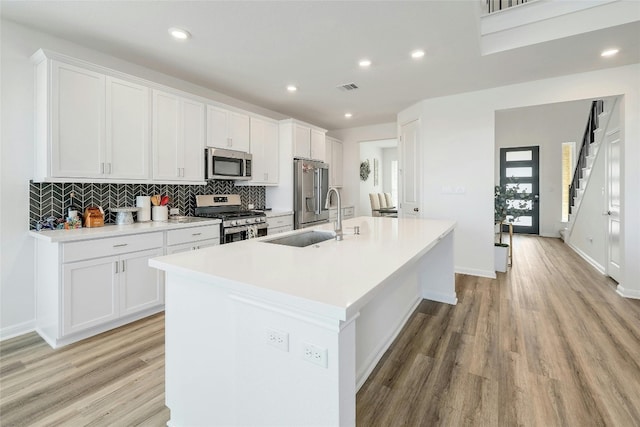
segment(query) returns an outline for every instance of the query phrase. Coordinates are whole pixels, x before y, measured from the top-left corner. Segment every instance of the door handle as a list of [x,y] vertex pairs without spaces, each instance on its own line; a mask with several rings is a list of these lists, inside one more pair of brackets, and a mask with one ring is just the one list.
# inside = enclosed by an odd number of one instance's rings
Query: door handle
[[415,207],[417,208],[413,208],[414,213],[415,212],[419,212],[419,208]]
[[122,270],[120,271],[125,272],[125,262],[123,259],[122,264]]
[[115,273],[118,274],[119,272],[119,263],[117,260],[115,263]]

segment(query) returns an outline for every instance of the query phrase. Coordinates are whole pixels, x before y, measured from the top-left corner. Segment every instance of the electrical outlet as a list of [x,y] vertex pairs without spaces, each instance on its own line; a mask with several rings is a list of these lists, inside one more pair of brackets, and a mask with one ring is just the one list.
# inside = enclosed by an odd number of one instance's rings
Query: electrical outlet
[[329,367],[328,366],[328,353],[327,349],[311,344],[307,343],[303,343],[303,359],[309,362],[316,364],[325,368]]
[[169,215],[179,215],[179,208],[170,208],[169,213]]
[[281,331],[269,328],[267,328],[266,333],[266,339],[267,343],[285,352],[289,352],[289,338],[288,333]]

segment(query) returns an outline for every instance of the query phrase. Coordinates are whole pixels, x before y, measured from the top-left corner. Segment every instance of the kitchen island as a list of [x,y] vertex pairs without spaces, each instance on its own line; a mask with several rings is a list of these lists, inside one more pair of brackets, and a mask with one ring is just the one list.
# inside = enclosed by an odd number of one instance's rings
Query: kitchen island
[[[343,222],[344,241],[332,239],[305,247],[292,247],[267,242],[286,235],[307,232],[302,230],[185,253],[151,259],[149,264],[166,272],[166,403],[171,412],[170,426],[210,425],[355,426],[355,395],[422,298],[456,304],[453,255],[453,221],[375,217],[359,217]],[[333,230],[328,224],[315,230]],[[354,234],[354,226],[359,226],[360,235]]]

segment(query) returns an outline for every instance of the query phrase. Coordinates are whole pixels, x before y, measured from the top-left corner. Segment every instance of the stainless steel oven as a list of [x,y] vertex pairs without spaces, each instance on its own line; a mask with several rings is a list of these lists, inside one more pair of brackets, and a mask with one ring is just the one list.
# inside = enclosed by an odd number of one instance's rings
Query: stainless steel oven
[[222,234],[221,243],[230,243],[245,240],[249,238],[267,236],[267,222],[257,224],[236,226],[227,226],[229,227],[222,226]]
[[195,212],[196,216],[222,219],[220,238],[221,244],[230,243],[256,237],[266,236],[268,226],[264,212],[243,209],[240,196],[236,194],[228,195],[197,195]]

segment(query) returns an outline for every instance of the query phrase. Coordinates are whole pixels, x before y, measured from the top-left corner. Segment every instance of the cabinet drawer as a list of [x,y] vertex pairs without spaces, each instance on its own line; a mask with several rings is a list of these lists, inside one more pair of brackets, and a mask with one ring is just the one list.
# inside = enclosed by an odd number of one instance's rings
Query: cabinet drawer
[[293,230],[293,226],[283,226],[285,227],[280,227],[268,228],[268,235],[273,235],[286,232],[291,231]]
[[220,225],[214,225],[212,226],[206,226],[167,231],[167,244],[168,246],[204,240],[220,238]]
[[271,217],[267,218],[267,220],[268,228],[272,228],[289,226],[293,226],[293,215],[286,215],[284,216]]
[[348,207],[343,209],[343,217],[346,218],[353,218],[354,214],[354,207]]
[[115,255],[137,251],[159,248],[163,246],[163,232],[155,232],[141,234],[90,240],[67,243],[63,244],[63,263],[81,260]]

